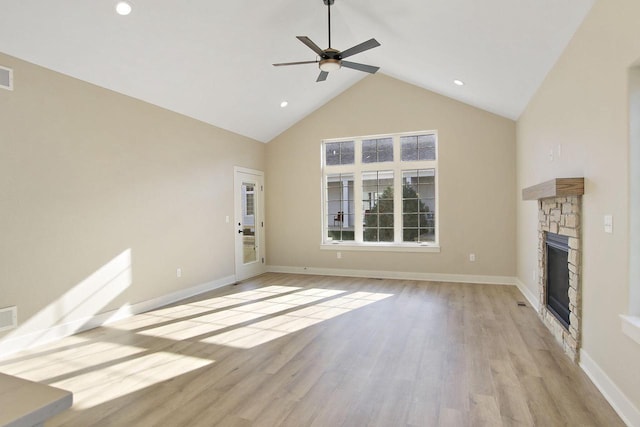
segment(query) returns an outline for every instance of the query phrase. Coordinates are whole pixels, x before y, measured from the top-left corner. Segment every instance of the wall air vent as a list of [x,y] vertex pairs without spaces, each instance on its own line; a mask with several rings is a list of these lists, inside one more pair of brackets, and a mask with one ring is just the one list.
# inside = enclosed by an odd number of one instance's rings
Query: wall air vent
[[0,88],[9,90],[13,90],[13,71],[12,69],[1,66],[0,67]]
[[17,306],[11,306],[13,307],[0,308],[0,331],[12,329],[17,326]]

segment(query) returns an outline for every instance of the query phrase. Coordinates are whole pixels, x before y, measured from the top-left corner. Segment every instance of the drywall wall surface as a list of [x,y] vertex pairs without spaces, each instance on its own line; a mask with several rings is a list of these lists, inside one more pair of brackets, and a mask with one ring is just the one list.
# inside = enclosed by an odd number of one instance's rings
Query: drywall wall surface
[[[264,170],[264,144],[5,55],[0,54],[0,65],[14,69],[14,91],[0,90],[0,307],[18,306],[19,328],[0,334],[6,338],[32,334],[55,325],[70,324],[106,311],[111,311],[225,277],[234,276],[234,226],[225,221],[227,215],[233,218],[233,173],[235,165]],[[177,278],[176,269],[181,268],[182,276]]]
[[[582,337],[583,349],[635,406],[640,409],[640,346],[622,333],[619,315],[627,312],[629,291],[628,272],[629,145],[628,80],[629,67],[640,58],[640,28],[636,19],[640,14],[640,3],[630,0],[615,1],[598,1],[517,123],[517,156],[518,190],[557,177],[585,177],[582,223]],[[533,293],[537,293],[532,273],[537,264],[537,208],[535,202],[525,201],[518,200],[518,277]],[[613,215],[613,233],[605,233],[603,222],[606,214]]]
[[[447,274],[514,276],[515,269],[515,122],[378,73],[364,79],[267,144],[267,172],[269,185],[273,190],[267,199],[268,232],[267,239],[268,263],[273,266],[305,267]],[[440,253],[375,252],[355,251],[342,252],[342,259],[337,259],[335,251],[321,250],[321,143],[323,139],[415,131],[437,130],[439,141],[438,179],[439,183]],[[468,253],[476,253],[476,263],[469,262]]]

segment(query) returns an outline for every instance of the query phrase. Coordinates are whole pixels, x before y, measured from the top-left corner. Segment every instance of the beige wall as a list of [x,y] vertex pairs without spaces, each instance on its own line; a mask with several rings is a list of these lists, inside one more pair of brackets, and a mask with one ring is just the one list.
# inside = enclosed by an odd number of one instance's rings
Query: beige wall
[[[640,409],[640,345],[622,334],[619,314],[627,313],[629,289],[628,274],[628,199],[629,126],[628,121],[628,69],[640,56],[640,3],[635,0],[599,0],[518,122],[518,147],[517,151],[518,193],[522,188],[556,177],[584,176],[586,186],[583,201],[583,349],[590,357],[636,406]],[[533,294],[537,292],[532,274],[537,263],[536,202],[524,202],[518,197],[518,276]],[[604,214],[612,214],[614,219],[614,234],[605,234],[603,227]],[[554,150],[554,161],[549,160],[549,150]],[[559,143],[561,147],[561,156],[557,156]]]
[[[5,337],[30,333],[52,325],[151,299],[234,274],[234,224],[225,222],[225,215],[233,216],[233,165],[264,170],[264,144],[0,54],[0,64],[14,69],[15,91],[0,90],[0,307],[18,305],[20,329],[0,334]],[[130,257],[132,279],[127,281],[126,266]],[[176,267],[182,267],[182,278],[176,278]]]
[[[267,144],[267,181],[270,192],[267,198],[267,246],[268,263],[273,266],[325,268],[452,274],[514,276],[515,270],[515,122],[508,120],[381,74],[377,74],[366,78]],[[320,250],[321,234],[321,193],[320,144],[322,139],[420,130],[438,130],[439,140],[440,241],[441,253],[343,252],[343,259],[337,259],[335,251]],[[470,263],[467,256],[471,251],[477,255],[477,262]]]

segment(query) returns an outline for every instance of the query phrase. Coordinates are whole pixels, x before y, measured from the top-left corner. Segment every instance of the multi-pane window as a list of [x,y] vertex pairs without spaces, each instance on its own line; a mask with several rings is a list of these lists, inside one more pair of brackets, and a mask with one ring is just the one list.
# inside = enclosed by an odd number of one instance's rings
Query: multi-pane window
[[435,135],[412,135],[410,136],[400,136],[401,152],[401,159],[404,161],[427,160],[436,160],[436,140]]
[[362,163],[372,163],[393,161],[393,139],[387,136],[386,138],[366,139],[362,141]]
[[434,219],[435,203],[435,169],[419,169],[417,170],[403,171],[403,190],[402,199],[403,221],[402,225],[404,242],[433,242],[435,239],[435,223]]
[[323,188],[324,192],[323,215],[323,242],[371,245],[390,245],[409,246],[413,245],[428,246],[436,245],[438,240],[437,215],[437,137],[435,132],[417,132],[408,134],[353,138],[323,142]]
[[328,233],[327,237],[332,240],[341,241],[354,241],[355,206],[354,187],[354,174],[334,174],[326,176],[326,213],[325,222],[328,226]]
[[362,173],[362,189],[363,198],[362,203],[364,211],[363,238],[365,242],[394,242],[394,214],[393,171],[367,171]]
[[325,159],[326,165],[333,165],[354,164],[354,141],[341,141],[339,142],[325,143]]

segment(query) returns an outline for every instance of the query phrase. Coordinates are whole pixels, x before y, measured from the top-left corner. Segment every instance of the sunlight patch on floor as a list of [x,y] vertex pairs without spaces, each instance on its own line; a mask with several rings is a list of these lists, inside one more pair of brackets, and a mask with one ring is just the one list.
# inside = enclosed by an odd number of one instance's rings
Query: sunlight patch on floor
[[[73,390],[74,396],[74,403],[73,408],[79,410],[90,408],[184,374],[214,363],[212,360],[161,351],[128,360],[99,369],[93,369],[89,372],[74,376],[68,380],[59,381],[51,384],[56,387]],[[105,377],[112,380],[105,382]]]
[[[136,330],[163,323],[167,323],[187,317],[202,315],[227,308],[247,304],[248,302],[261,300],[285,293],[294,292],[302,288],[290,286],[268,286],[268,287],[217,297],[200,300],[194,302],[171,306],[155,310],[151,312],[138,315],[130,319],[116,323],[109,326],[121,330]],[[222,318],[232,315],[232,314],[221,314]],[[207,323],[213,320],[210,318],[206,318]],[[157,334],[149,333],[148,335],[158,336]]]
[[33,381],[42,382],[48,382],[51,378],[70,375],[76,372],[81,372],[86,369],[90,369],[103,363],[110,363],[113,359],[129,357],[146,351],[145,348],[101,341],[86,342],[80,347],[76,345],[71,345],[66,348],[53,352],[42,354],[38,357],[26,361],[18,359],[13,364],[9,364],[2,367],[2,372]]
[[[310,289],[265,300],[254,302],[250,299],[243,305],[185,320],[179,321],[140,331],[138,334],[180,340],[190,339],[196,337],[221,331],[219,340],[211,341],[207,339],[202,340],[209,343],[213,342],[217,344],[232,342],[238,339],[243,339],[248,327],[246,327],[244,332],[236,332],[230,329],[247,322],[252,322],[263,317],[294,309],[304,305],[311,304],[347,292],[340,290]],[[252,291],[252,297],[258,294]],[[226,296],[221,298],[227,300]],[[246,348],[243,344],[242,348]]]
[[[247,349],[254,347],[333,318],[392,296],[392,294],[388,294],[365,292],[355,292],[322,301],[331,296],[346,293],[346,291],[334,291],[310,289],[309,294],[301,297],[292,294],[290,299],[278,302],[278,307],[287,306],[289,311],[281,315],[243,326],[203,339],[202,342]],[[295,310],[291,311],[291,306],[305,306]],[[305,305],[312,304],[315,300],[319,302],[310,306]]]

